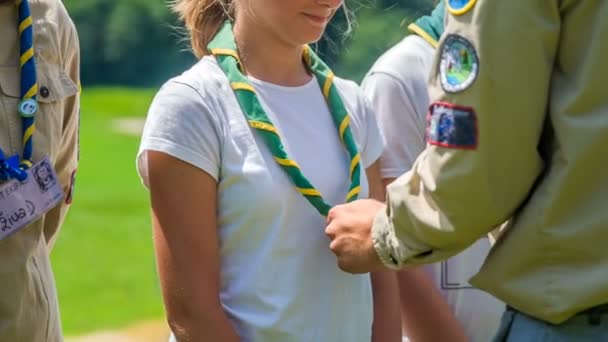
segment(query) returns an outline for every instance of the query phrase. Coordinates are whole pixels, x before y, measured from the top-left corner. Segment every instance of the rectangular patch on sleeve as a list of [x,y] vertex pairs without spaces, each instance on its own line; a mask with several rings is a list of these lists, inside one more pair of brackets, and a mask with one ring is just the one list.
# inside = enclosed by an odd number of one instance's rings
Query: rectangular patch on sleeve
[[477,119],[473,108],[442,102],[436,102],[431,104],[427,118],[427,141],[429,144],[448,148],[472,150],[477,149],[478,140]]

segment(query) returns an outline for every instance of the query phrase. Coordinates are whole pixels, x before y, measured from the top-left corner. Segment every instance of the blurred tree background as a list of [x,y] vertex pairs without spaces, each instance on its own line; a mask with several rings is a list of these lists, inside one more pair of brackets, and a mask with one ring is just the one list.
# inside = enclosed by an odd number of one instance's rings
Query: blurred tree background
[[[82,54],[82,81],[85,86],[100,85],[121,85],[143,87],[157,87],[170,77],[177,74],[196,61],[190,52],[188,43],[180,24],[169,10],[167,0],[63,0],[79,31]],[[351,32],[347,34],[348,25],[345,14],[340,12],[332,22],[324,39],[317,44],[318,51],[341,76],[359,81],[376,58],[385,50],[407,34],[406,24],[421,15],[430,12],[433,0],[345,0],[354,17]]]

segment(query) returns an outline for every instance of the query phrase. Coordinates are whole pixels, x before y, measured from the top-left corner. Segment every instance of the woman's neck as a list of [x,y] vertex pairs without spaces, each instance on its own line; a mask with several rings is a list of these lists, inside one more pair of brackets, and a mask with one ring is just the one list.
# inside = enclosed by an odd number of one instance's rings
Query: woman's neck
[[257,79],[271,83],[286,86],[298,86],[303,85],[310,81],[311,77],[302,60],[302,55],[303,47],[282,41],[278,36],[259,24],[254,22],[249,18],[238,18],[244,20],[238,20],[234,27],[234,31],[235,37],[239,51],[238,52],[247,74]]

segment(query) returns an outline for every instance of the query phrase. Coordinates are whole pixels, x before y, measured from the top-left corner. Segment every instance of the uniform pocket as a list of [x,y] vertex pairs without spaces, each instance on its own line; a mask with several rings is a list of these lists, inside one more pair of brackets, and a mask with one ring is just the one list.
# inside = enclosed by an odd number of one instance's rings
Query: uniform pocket
[[38,58],[37,63],[38,69],[38,88],[37,99],[39,103],[39,109],[36,117],[35,152],[35,158],[39,159],[48,154],[54,162],[61,145],[64,130],[72,110],[69,107],[69,98],[77,94],[79,90],[78,87],[62,69],[57,65],[45,62],[42,58]]
[[[33,137],[34,143],[34,162],[45,156],[50,156],[53,162],[58,151],[67,117],[65,108],[67,99],[78,93],[78,87],[58,65],[45,62],[45,60],[36,55],[38,89],[37,98],[39,105],[35,120],[36,130]],[[10,154],[22,152],[22,122],[17,110],[20,99],[20,72],[18,67],[0,67],[0,87],[3,107],[4,117],[0,118],[0,124],[8,128],[8,135],[0,139],[1,146]]]

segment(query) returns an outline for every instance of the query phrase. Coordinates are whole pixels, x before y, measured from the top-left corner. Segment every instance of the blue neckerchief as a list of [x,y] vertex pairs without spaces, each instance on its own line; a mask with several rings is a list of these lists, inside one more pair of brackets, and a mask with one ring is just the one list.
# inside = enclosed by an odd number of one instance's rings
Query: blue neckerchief
[[17,109],[22,119],[23,152],[20,159],[18,155],[6,158],[0,148],[0,180],[15,178],[21,181],[25,180],[27,177],[25,170],[32,166],[33,143],[32,139],[35,131],[35,115],[39,105],[36,101],[36,94],[38,90],[36,72],[33,43],[33,22],[30,11],[29,5],[27,0],[18,0],[16,4],[18,12],[18,29],[20,41],[20,60],[19,60],[21,79],[21,90],[20,94],[21,100]]

